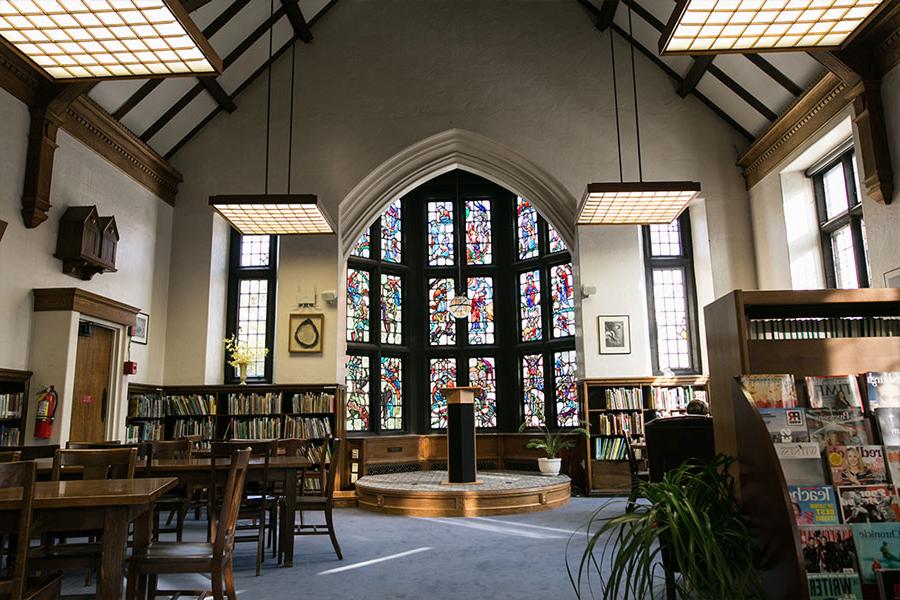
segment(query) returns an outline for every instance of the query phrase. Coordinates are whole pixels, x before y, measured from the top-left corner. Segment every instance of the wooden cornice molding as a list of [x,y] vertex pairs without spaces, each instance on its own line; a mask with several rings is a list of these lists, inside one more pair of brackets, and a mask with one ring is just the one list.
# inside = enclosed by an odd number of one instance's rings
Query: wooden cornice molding
[[126,326],[134,326],[137,313],[140,309],[100,295],[78,288],[37,288],[33,290],[34,303],[33,312],[58,311],[71,311]]
[[853,99],[852,89],[836,75],[831,72],[826,72],[814,83],[739,157],[737,164],[742,168],[748,189],[760,181],[777,167],[785,158],[813,135],[832,118],[847,107]]

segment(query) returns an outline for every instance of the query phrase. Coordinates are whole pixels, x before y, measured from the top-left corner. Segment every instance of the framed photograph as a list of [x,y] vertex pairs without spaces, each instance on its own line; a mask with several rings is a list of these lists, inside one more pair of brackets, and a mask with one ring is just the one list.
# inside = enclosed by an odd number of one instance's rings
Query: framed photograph
[[627,315],[615,315],[613,316],[598,316],[598,328],[599,350],[600,354],[631,354],[630,326],[630,317]]
[[322,353],[323,346],[324,314],[313,314],[303,313],[301,314],[291,314],[289,320],[289,353]]
[[900,288],[900,267],[899,267],[885,273],[884,274],[884,279],[885,287],[890,288]]
[[149,315],[139,312],[136,316],[136,320],[131,339],[132,342],[145,345],[148,343],[149,325]]

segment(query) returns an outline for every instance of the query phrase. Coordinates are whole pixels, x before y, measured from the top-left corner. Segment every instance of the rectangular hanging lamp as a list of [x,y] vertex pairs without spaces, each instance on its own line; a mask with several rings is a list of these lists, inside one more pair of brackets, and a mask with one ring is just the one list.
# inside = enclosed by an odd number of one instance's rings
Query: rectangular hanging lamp
[[318,203],[316,194],[264,194],[262,195],[220,195],[210,197],[209,204],[236,229],[243,235],[285,235],[308,234],[334,234],[335,229],[328,215]]
[[693,54],[748,53],[785,50],[830,50],[842,48],[888,3],[884,0],[679,0],[660,39],[659,48],[661,54]]
[[0,0],[0,38],[15,51],[35,64],[53,80],[74,81],[120,78],[146,78],[191,75],[214,75],[223,72],[222,60],[193,22],[179,0]]
[[591,183],[587,186],[579,208],[578,225],[634,225],[667,224],[675,220],[700,192],[700,183],[682,181],[680,182],[634,182],[612,183]]

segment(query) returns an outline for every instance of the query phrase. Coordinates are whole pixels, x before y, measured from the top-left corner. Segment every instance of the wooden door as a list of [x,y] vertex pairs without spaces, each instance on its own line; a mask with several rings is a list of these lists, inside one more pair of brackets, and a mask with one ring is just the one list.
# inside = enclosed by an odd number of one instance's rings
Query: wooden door
[[92,324],[89,335],[84,335],[84,331],[80,332],[77,345],[76,368],[69,437],[70,441],[100,442],[106,438],[106,422],[109,400],[109,389],[112,361],[114,334],[112,330]]

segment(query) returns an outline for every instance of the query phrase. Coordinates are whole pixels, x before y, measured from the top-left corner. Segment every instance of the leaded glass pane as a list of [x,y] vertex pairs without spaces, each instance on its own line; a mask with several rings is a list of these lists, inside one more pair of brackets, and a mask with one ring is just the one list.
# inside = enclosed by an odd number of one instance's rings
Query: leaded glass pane
[[388,206],[381,217],[381,256],[383,261],[396,263],[400,263],[402,259],[401,248],[401,231],[402,227],[401,210],[401,201],[397,199]]
[[548,223],[548,230],[549,252],[552,253],[567,251],[568,247],[562,237],[554,226]]
[[402,359],[395,357],[381,357],[381,430],[397,430],[402,429],[402,411],[403,407],[402,390]]
[[574,349],[554,353],[554,365],[555,395],[557,418],[557,424],[561,427],[575,427],[579,425],[578,412],[578,400],[576,378],[576,358]]
[[381,274],[381,342],[385,344],[402,344],[402,277],[395,275]]
[[370,372],[370,358],[362,356],[348,356],[345,368],[346,372],[347,402],[346,427],[348,431],[366,431],[369,426],[369,394]]
[[453,205],[451,201],[428,202],[428,219],[427,223],[428,231],[428,264],[432,266],[446,266],[454,264],[454,238]]
[[572,264],[570,262],[550,267],[552,320],[552,334],[554,338],[573,336],[575,331],[574,282]]
[[539,354],[522,356],[522,375],[524,418],[525,426],[532,427],[543,425],[545,421],[544,401],[545,403],[544,386],[543,355]]
[[356,342],[369,342],[370,274],[366,271],[348,268],[347,283],[347,341]]
[[270,235],[240,235],[240,267],[269,267],[269,262],[270,240]]
[[655,224],[649,226],[650,234],[650,246],[651,256],[656,257],[682,256],[680,224],[677,219],[668,224]]
[[[257,350],[256,359],[248,365],[247,373],[248,377],[265,377],[265,358],[263,350],[266,346],[268,287],[267,279],[246,279],[239,282],[238,297],[237,339],[241,342],[246,342],[249,347]],[[235,377],[239,375],[239,370],[234,368]]]
[[467,264],[490,264],[492,260],[492,242],[491,211],[490,200],[470,200],[465,202],[466,240],[466,246]]
[[449,312],[448,303],[454,296],[454,283],[452,279],[446,278],[429,279],[428,299],[429,307],[429,344],[443,346],[456,344],[456,321]]
[[658,360],[660,369],[686,369],[691,367],[691,356],[688,338],[687,305],[687,292],[685,284],[685,274],[683,268],[657,268],[652,270],[655,315],[657,335],[657,344]]
[[356,257],[365,258],[370,258],[371,242],[369,229],[366,230],[357,240],[351,250],[351,255]]
[[824,173],[822,180],[824,189],[826,214],[827,220],[848,210],[849,205],[843,163],[839,163]]
[[538,217],[537,212],[526,199],[519,196],[516,201],[517,217],[517,230],[518,256],[520,260],[536,257],[538,254]]
[[439,388],[455,386],[457,379],[456,358],[438,358],[429,360],[429,370],[431,397],[430,422],[432,428],[443,429],[447,427],[447,400],[438,390]]
[[470,344],[494,344],[494,294],[492,277],[473,277],[468,279],[468,294],[471,304],[471,312],[468,320],[469,326],[468,340]]
[[520,273],[519,278],[519,292],[521,341],[531,341],[540,340],[542,336],[541,323],[540,272],[537,270]]
[[476,398],[474,407],[475,415],[475,425],[479,428],[492,428],[497,426],[496,403],[496,382],[495,359],[490,357],[469,358],[469,386],[479,386],[482,390]]
[[831,234],[831,242],[834,265],[836,287],[844,289],[858,288],[858,275],[851,229],[850,225],[845,225]]

